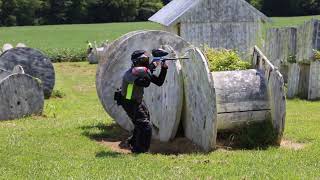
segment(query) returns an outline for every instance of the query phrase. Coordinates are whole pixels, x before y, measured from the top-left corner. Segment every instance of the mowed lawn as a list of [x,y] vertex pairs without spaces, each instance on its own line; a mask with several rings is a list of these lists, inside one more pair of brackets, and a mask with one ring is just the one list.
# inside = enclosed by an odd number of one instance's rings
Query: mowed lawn
[[[5,43],[10,43],[15,45],[21,41],[31,47],[46,51],[52,49],[59,49],[68,48],[73,49],[86,48],[86,41],[88,40],[92,42],[96,41],[99,46],[102,42],[106,40],[112,41],[124,34],[131,31],[147,29],[152,30],[158,30],[162,28],[158,23],[145,22],[136,22],[132,23],[117,23],[95,24],[64,25],[36,26],[14,27],[0,27],[0,47]],[[304,16],[300,17],[276,17],[272,18],[272,23],[264,25],[264,33],[266,28],[273,27],[280,27],[297,25],[314,18],[320,19],[320,16]]]
[[292,100],[288,101],[287,117],[285,135],[285,139],[306,144],[305,148],[301,150],[271,147],[265,150],[218,150],[208,154],[191,154],[169,155],[156,154],[127,155],[114,152],[109,148],[94,141],[91,137],[108,137],[118,133],[114,130],[105,130],[113,126],[113,121],[104,111],[98,99],[95,88],[95,76],[96,66],[83,63],[62,63],[54,64],[57,76],[56,88],[67,95],[61,99],[55,98],[46,101],[44,115],[39,117],[31,117],[19,120],[0,122],[0,179],[267,179],[320,179],[320,102],[308,102],[300,100]]
[[86,41],[88,40],[92,42],[96,41],[98,45],[107,40],[112,41],[124,34],[131,31],[147,29],[153,30],[160,29],[160,25],[155,23],[147,22],[136,22],[132,23],[117,23],[95,24],[62,25],[36,26],[14,27],[0,27],[0,42],[1,48],[3,43],[10,43],[14,45],[20,42],[24,43],[30,47],[36,48],[42,50],[52,49],[71,48],[86,48]]
[[[271,147],[265,150],[218,150],[208,154],[191,154],[169,155],[158,154],[126,155],[114,152],[109,148],[96,142],[92,137],[108,137],[116,135],[118,130],[114,126],[113,120],[107,115],[98,99],[95,88],[95,78],[96,66],[83,63],[61,63],[55,64],[56,76],[56,84],[55,89],[67,95],[61,99],[55,98],[46,101],[43,116],[30,117],[19,120],[0,122],[0,179],[264,179],[268,178],[277,179],[320,179],[320,102],[310,102],[299,100],[289,100],[287,104],[287,117],[285,135],[285,139],[293,142],[302,143],[306,146],[301,150]],[[85,48],[86,40],[101,42],[105,40],[111,41],[128,32],[143,29],[160,29],[160,25],[147,22],[139,22],[137,23],[118,23],[83,25],[68,25],[29,27],[0,28],[0,44],[8,42],[13,44],[23,42],[32,47],[44,50],[58,48]],[[297,25],[313,17],[296,17],[292,18],[273,18],[273,27]]]
[[291,26],[289,27],[300,25],[307,21],[311,20],[312,19],[320,19],[320,15],[316,15],[318,16],[308,16],[290,17],[272,17],[271,19],[272,21],[270,25],[272,27],[280,27]]

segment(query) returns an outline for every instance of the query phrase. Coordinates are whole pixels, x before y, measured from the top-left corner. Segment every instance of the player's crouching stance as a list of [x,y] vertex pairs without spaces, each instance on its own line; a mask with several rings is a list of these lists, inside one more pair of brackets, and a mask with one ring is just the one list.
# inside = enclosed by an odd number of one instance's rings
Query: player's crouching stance
[[144,92],[144,88],[149,87],[151,83],[153,83],[159,86],[162,86],[165,80],[167,72],[168,67],[165,63],[161,63],[161,71],[159,76],[154,75],[149,68],[150,66],[150,59],[146,51],[142,50],[137,50],[131,55],[132,66],[124,75],[122,84],[121,91],[115,93],[115,100],[121,105],[128,115],[132,120],[134,127],[133,135],[128,141],[131,147],[131,151],[134,153],[143,153],[148,152],[150,145],[152,134],[152,129],[149,112],[143,99]]

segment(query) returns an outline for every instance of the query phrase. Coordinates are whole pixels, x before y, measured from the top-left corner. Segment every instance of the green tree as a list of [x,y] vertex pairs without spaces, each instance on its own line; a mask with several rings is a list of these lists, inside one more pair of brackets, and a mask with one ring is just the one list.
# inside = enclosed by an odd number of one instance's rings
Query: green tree
[[46,0],[42,1],[44,2],[41,14],[44,20],[44,23],[49,24],[64,24],[68,22],[67,11],[68,13],[68,8],[72,5],[72,1],[70,0]]
[[3,2],[2,0],[1,13],[2,24],[6,26],[15,26],[17,24],[16,19],[15,12],[16,14],[17,8],[17,1],[15,0],[4,0]]
[[2,0],[0,0],[0,26],[4,25],[3,24],[2,19]]
[[97,3],[91,3],[89,7],[89,15],[92,23],[93,22],[112,22],[127,21],[131,21],[135,20],[138,13],[139,4],[139,0],[100,0],[102,1],[97,1]]
[[17,2],[17,7],[15,13],[16,18],[17,22],[17,25],[31,25],[38,24],[37,22],[38,16],[37,18],[37,13],[41,7],[41,3],[43,3],[39,0],[16,0]]
[[300,0],[298,4],[299,8],[300,6],[303,12],[303,15],[316,15],[320,14],[320,0]]
[[137,19],[143,21],[148,20],[149,16],[150,17],[163,7],[163,2],[160,0],[140,0],[139,7],[138,15]]
[[263,0],[246,0],[246,1],[259,10],[261,10],[263,4]]
[[68,7],[67,14],[68,22],[73,23],[86,23],[88,19],[88,1],[86,0],[72,0],[72,2],[70,6]]

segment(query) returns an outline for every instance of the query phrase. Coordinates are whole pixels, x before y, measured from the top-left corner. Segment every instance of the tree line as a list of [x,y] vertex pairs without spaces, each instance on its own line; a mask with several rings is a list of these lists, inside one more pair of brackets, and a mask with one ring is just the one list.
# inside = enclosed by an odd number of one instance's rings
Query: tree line
[[275,16],[296,16],[315,15],[319,15],[320,13],[320,0],[246,0],[250,3],[268,16],[272,17]]
[[112,22],[135,21],[143,21],[148,19],[153,14],[163,7],[163,5],[167,1],[162,2],[161,0],[0,0],[0,26],[30,25],[63,24],[80,23],[99,23]]
[[[144,21],[146,20],[166,4],[170,2],[170,0],[0,0],[0,26],[31,25],[61,24],[82,23],[101,23],[112,22],[135,21]],[[269,16],[290,16],[311,15],[320,14],[320,0],[246,0],[264,13]]]

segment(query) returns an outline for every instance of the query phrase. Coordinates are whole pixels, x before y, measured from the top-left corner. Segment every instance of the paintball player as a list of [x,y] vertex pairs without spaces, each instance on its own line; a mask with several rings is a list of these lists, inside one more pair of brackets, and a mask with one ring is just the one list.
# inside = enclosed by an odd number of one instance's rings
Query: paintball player
[[92,50],[93,50],[93,46],[91,42],[87,41],[87,55],[91,54]]
[[[134,127],[133,135],[128,139],[128,143],[133,153],[143,153],[148,152],[150,145],[152,134],[152,129],[149,112],[143,99],[144,92],[144,88],[148,88],[152,82],[158,86],[162,86],[165,80],[167,72],[168,67],[166,63],[164,62],[161,63],[161,70],[159,77],[151,73],[149,57],[146,51],[142,50],[137,50],[131,55],[132,67],[124,74],[123,79],[121,90],[118,94],[118,99],[116,94],[115,98],[125,111],[132,120]],[[160,63],[156,63],[158,64],[153,64],[153,67],[160,65]],[[121,98],[121,104],[119,101]]]

